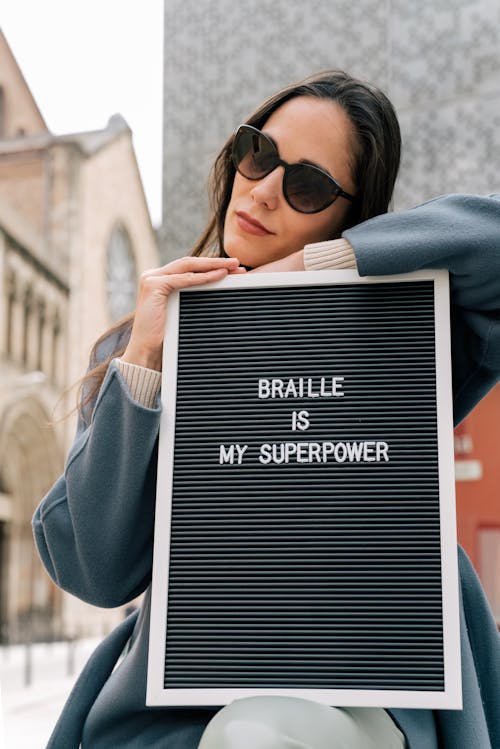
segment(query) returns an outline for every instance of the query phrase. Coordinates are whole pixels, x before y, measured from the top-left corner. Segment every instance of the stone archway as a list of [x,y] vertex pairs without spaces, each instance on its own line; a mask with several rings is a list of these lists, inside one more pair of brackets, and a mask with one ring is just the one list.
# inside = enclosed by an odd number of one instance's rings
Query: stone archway
[[38,503],[56,479],[62,468],[62,454],[45,408],[37,398],[31,395],[7,402],[4,407],[0,419],[0,477],[4,514],[0,535],[3,540],[3,561],[1,573],[0,596],[1,633],[3,639],[12,642],[47,639],[59,635],[61,593],[51,582],[42,566],[34,545],[31,528],[31,518]]

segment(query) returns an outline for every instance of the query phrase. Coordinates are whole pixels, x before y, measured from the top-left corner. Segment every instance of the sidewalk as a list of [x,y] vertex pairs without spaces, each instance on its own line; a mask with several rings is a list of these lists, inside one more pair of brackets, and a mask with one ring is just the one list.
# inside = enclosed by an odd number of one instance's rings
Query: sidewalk
[[[31,653],[23,646],[0,647],[0,677],[5,737],[5,749],[44,749],[48,739],[66,699],[81,669],[89,656],[98,643],[99,639],[90,639],[77,641],[71,645],[65,642],[31,645]],[[31,670],[31,685],[25,686],[26,672]],[[0,749],[3,749],[1,742],[1,720],[0,723]]]

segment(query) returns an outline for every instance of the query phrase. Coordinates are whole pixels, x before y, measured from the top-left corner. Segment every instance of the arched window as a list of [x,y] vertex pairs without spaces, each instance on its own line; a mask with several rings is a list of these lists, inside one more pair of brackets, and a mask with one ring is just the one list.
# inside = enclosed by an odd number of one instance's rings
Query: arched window
[[31,285],[28,285],[24,294],[23,307],[23,334],[22,357],[22,363],[26,366],[28,365],[29,347],[29,341],[30,323],[33,310],[33,290]]
[[117,225],[113,230],[107,247],[106,266],[106,287],[108,306],[111,318],[113,322],[119,319],[132,311],[135,305],[137,288],[137,274],[135,258],[129,234],[123,225]]
[[58,362],[58,354],[59,340],[61,329],[61,321],[58,307],[54,313],[52,324],[52,341],[51,364],[51,373],[52,381],[55,382],[58,380],[58,374],[57,370]]
[[13,353],[13,331],[14,307],[16,300],[16,277],[14,271],[10,270],[8,273],[6,279],[6,300],[7,304],[6,315],[6,353],[8,358],[11,358]]
[[0,138],[5,138],[5,93],[3,87],[0,86]]
[[43,369],[43,357],[44,335],[46,316],[46,303],[44,299],[40,297],[37,304],[38,319],[37,352],[37,361],[36,366],[37,370],[42,371]]

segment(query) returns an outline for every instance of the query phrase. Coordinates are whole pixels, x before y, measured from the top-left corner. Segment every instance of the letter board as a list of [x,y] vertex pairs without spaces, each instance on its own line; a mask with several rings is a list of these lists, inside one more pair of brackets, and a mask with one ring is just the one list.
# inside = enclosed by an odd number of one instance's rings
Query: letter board
[[147,701],[149,705],[221,705],[249,695],[294,695],[333,705],[460,709],[461,701],[457,559],[455,521],[448,280],[446,271],[420,272],[402,276],[362,278],[354,271],[234,275],[219,283],[178,291],[169,296],[164,354]]

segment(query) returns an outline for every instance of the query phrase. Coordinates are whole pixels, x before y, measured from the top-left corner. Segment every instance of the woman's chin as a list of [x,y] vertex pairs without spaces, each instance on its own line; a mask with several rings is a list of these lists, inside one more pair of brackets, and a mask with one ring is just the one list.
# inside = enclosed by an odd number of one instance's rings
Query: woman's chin
[[238,243],[229,243],[224,246],[224,252],[226,257],[237,258],[242,266],[248,269],[252,269],[259,264],[254,257],[252,257],[247,248],[243,247]]

